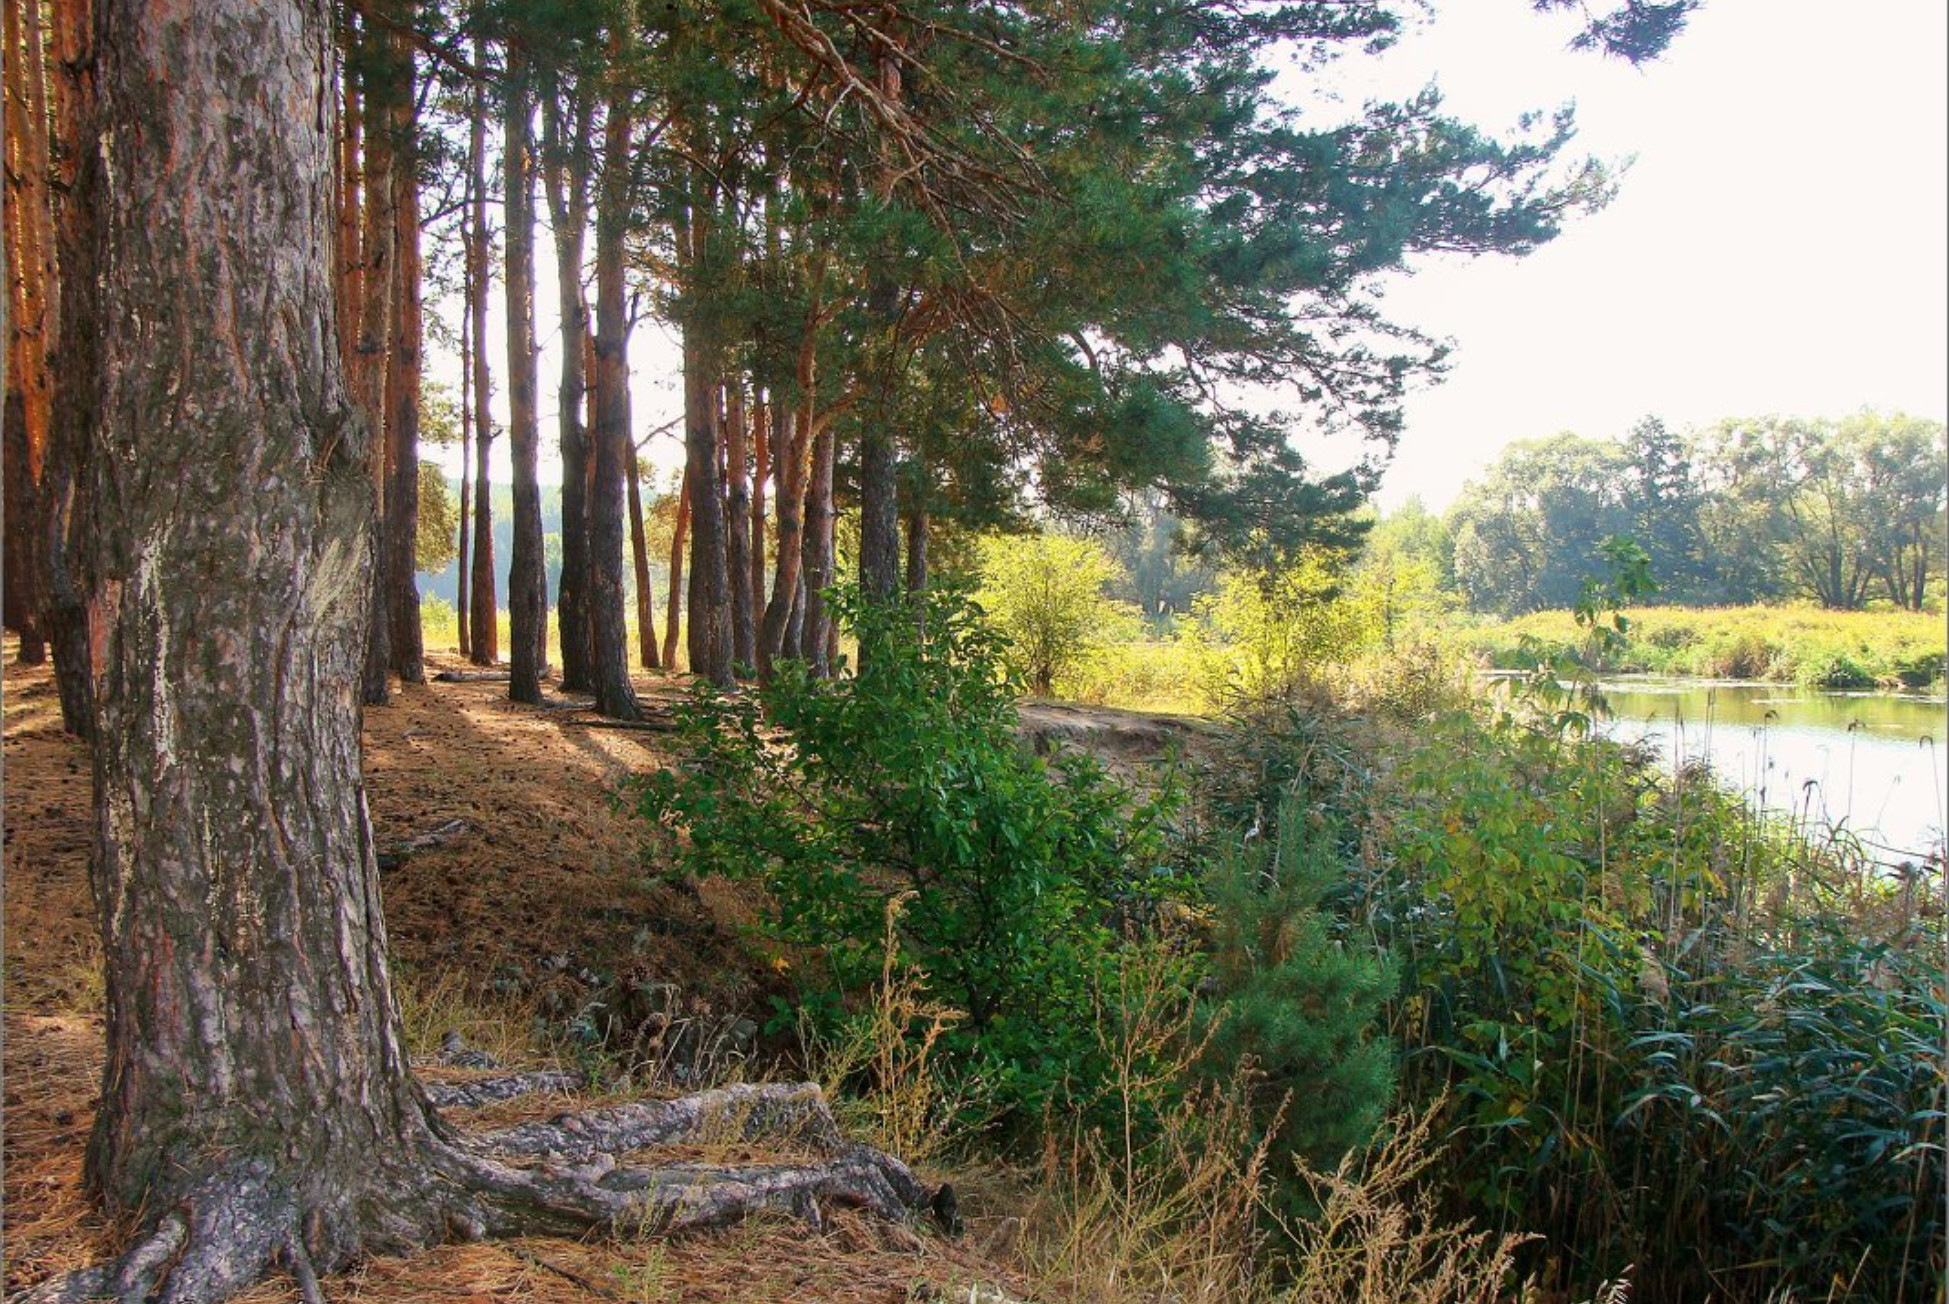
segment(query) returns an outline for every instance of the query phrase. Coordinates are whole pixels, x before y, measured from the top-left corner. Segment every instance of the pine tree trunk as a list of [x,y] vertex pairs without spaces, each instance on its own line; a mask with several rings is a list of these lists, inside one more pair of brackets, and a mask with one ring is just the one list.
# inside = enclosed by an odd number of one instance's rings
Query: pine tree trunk
[[55,122],[58,139],[57,176],[62,197],[55,234],[62,280],[54,365],[56,392],[41,485],[43,627],[49,636],[64,728],[79,737],[91,733],[93,714],[90,591],[75,551],[89,530],[82,491],[89,478],[87,455],[100,415],[100,295],[96,279],[103,171],[97,130],[92,0],[58,0],[53,9],[55,28]]
[[49,355],[56,333],[48,188],[44,47],[39,0],[6,0],[4,15],[6,202],[10,308],[3,444],[5,534],[0,579],[4,592],[4,624],[20,636],[19,661],[32,665],[46,661],[42,549],[45,525],[39,494],[51,418]]
[[[394,318],[387,370],[388,446],[383,558],[389,647],[388,667],[403,683],[425,682],[423,636],[416,572],[419,472],[419,428],[423,361],[422,266],[413,52],[402,36],[394,41],[403,90],[396,115],[395,164],[393,169],[395,232]],[[401,5],[401,22],[411,24],[416,4]]]
[[675,671],[680,621],[680,602],[684,589],[683,563],[690,513],[690,487],[687,471],[680,489],[674,520],[670,557],[665,629],[662,646],[662,661],[665,669]]
[[761,676],[769,676],[773,660],[797,655],[797,644],[787,635],[793,608],[798,605],[804,554],[804,524],[808,484],[811,479],[813,406],[816,382],[816,304],[803,331],[796,367],[797,409],[788,415],[784,404],[774,399],[774,423],[778,430],[780,480],[777,498],[776,574],[758,638],[758,668]]
[[461,219],[463,255],[460,336],[461,402],[460,418],[462,453],[459,501],[459,523],[456,571],[457,575],[456,627],[458,651],[465,658],[471,654],[470,603],[469,585],[472,533],[472,385],[474,344],[471,312],[473,267],[470,198],[464,200]]
[[[598,712],[616,719],[637,719],[639,712],[629,675],[623,575],[624,524],[623,513],[624,481],[634,454],[630,433],[627,306],[625,300],[624,238],[628,226],[630,153],[634,124],[629,92],[619,84],[608,101],[596,230],[597,254],[596,406],[593,488],[589,504],[587,617],[592,653],[591,673]],[[612,51],[621,52],[622,36],[612,33]]]
[[907,525],[905,586],[908,593],[917,594],[926,588],[928,579],[928,540],[929,518],[925,509],[916,508],[909,515]]
[[[491,241],[486,218],[486,89],[476,83],[471,110],[469,154],[469,182],[472,192],[469,258],[473,269],[469,308],[474,346],[473,419],[476,466],[474,498],[474,549],[470,595],[471,606],[464,615],[470,630],[470,658],[476,665],[493,666],[498,662],[498,614],[490,459],[494,434],[491,417],[491,371],[486,340],[491,256]],[[475,63],[483,62],[485,42],[478,35],[472,45]]]
[[533,182],[530,165],[531,87],[517,47],[507,76],[504,130],[505,291],[507,326],[510,451],[513,468],[513,533],[509,578],[510,646],[510,697],[517,702],[539,705],[546,654],[547,604],[538,473],[537,353],[533,314]]
[[773,404],[765,393],[754,390],[754,404],[751,422],[754,463],[751,499],[750,589],[755,621],[762,616],[765,606],[766,542],[766,482],[772,473],[771,458],[775,444],[772,428]]
[[741,669],[756,666],[756,628],[750,579],[751,497],[748,464],[749,451],[747,411],[742,383],[735,380],[728,386],[725,410],[726,534],[727,579],[730,591],[730,623],[734,667]]
[[811,474],[807,492],[803,614],[798,653],[819,677],[828,677],[834,670],[830,651],[835,635],[823,601],[823,592],[833,584],[835,567],[833,481],[836,445],[831,421],[816,423]]
[[439,1238],[448,1211],[429,1195],[423,1162],[435,1139],[428,1108],[409,1076],[389,987],[377,876],[360,766],[358,699],[372,569],[371,430],[342,387],[334,344],[332,141],[324,79],[333,65],[326,5],[199,0],[192,33],[134,0],[105,0],[100,76],[114,176],[107,190],[102,344],[104,401],[94,462],[106,487],[97,531],[103,575],[124,586],[111,631],[95,761],[97,875],[107,972],[107,1063],[86,1173],[111,1213],[153,1228],[175,1220],[189,1243],[170,1263],[170,1299],[231,1293],[289,1247],[323,1269],[345,1263],[379,1233],[402,1244]]
[[561,507],[562,566],[556,599],[562,658],[562,688],[578,691],[592,691],[594,647],[587,597],[591,582],[588,504],[590,464],[589,430],[584,426],[584,403],[589,398],[583,343],[591,327],[582,282],[584,243],[588,220],[588,177],[593,98],[577,90],[572,95],[574,114],[569,140],[562,137],[563,97],[558,90],[548,95],[543,106],[543,175],[554,236],[562,350],[557,406],[563,476]]
[[716,369],[699,343],[696,327],[685,327],[684,364],[686,452],[686,479],[690,501],[690,562],[687,645],[690,671],[726,688],[733,682],[729,622],[728,564],[726,559],[716,396]]
[[[372,527],[377,555],[383,559],[386,526],[384,514],[389,445],[386,396],[395,314],[397,237],[396,190],[393,175],[397,114],[394,42],[367,27],[361,38],[361,96],[366,127],[363,165],[364,227],[358,339],[351,381],[353,394],[374,436],[369,446],[368,474],[374,490]],[[388,699],[389,625],[383,564],[370,569],[371,618],[364,624],[368,632],[361,696],[368,705],[384,704]]]
[[630,531],[636,591],[635,596],[638,624],[640,663],[646,669],[661,669],[654,614],[654,602],[640,487],[641,475],[639,461],[633,450],[627,462],[627,505],[630,518]]

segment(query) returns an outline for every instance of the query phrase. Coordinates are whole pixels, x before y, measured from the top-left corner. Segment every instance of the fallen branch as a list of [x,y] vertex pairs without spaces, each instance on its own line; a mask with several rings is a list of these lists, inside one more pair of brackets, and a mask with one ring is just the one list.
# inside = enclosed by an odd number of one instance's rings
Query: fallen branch
[[379,869],[383,871],[397,869],[414,855],[458,841],[472,830],[467,820],[455,818],[424,832],[406,838],[378,851],[376,857]]
[[507,682],[511,679],[511,672],[505,670],[455,671],[440,671],[432,677],[434,682],[447,683]]
[[673,718],[665,719],[649,717],[633,721],[626,721],[602,719],[577,719],[563,720],[563,724],[587,728],[645,732],[666,733],[678,732],[680,726]]

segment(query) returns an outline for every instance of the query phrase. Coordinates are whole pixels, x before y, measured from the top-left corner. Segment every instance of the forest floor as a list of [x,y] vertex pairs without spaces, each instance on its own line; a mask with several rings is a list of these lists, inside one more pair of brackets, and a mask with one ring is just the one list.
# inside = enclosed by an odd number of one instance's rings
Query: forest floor
[[[447,839],[382,872],[386,919],[410,1045],[425,1054],[453,1031],[506,1057],[562,1056],[563,1045],[530,1029],[580,1024],[611,1053],[636,1048],[643,1077],[630,1089],[664,1095],[729,1076],[761,1077],[767,1048],[752,1030],[785,981],[749,939],[750,902],[731,887],[658,883],[642,871],[643,826],[611,800],[616,780],[667,762],[664,734],[592,727],[593,715],[559,695],[543,710],[508,703],[505,682],[430,683],[398,690],[390,706],[368,710],[365,743],[369,801],[380,851],[444,827]],[[86,1202],[79,1180],[102,1060],[102,985],[87,874],[91,784],[86,748],[62,733],[49,670],[15,665],[8,639],[4,682],[5,874],[4,1021],[6,1292],[103,1256],[108,1231]],[[1010,1209],[1005,1178],[984,1202],[981,1179],[954,1173],[967,1233],[958,1239],[898,1234],[842,1212],[820,1229],[762,1223],[668,1241],[607,1237],[453,1245],[404,1259],[375,1260],[324,1285],[332,1301],[873,1301],[966,1298],[977,1284],[1024,1290],[1012,1267],[979,1251]],[[1026,704],[1025,733],[1097,749],[1114,767],[1135,769],[1188,727],[1135,713]],[[667,705],[682,692],[682,678],[643,673],[636,686],[651,705]],[[297,1298],[294,1288],[272,1281],[245,1297],[256,1304]],[[465,669],[459,659],[434,653],[428,672]],[[518,1107],[552,1114],[567,1103],[559,1096]]]

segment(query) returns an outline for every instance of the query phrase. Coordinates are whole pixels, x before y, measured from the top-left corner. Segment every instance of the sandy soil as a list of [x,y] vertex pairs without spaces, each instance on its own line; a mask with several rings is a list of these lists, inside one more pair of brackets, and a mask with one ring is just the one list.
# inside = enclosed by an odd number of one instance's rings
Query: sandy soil
[[[407,998],[409,1028],[427,1037],[462,1010],[566,1010],[599,994],[608,1018],[654,1025],[675,1015],[714,1027],[764,1004],[766,975],[739,938],[748,910],[732,892],[654,884],[642,870],[640,826],[609,798],[619,778],[666,761],[661,734],[590,728],[586,710],[524,708],[505,701],[505,683],[471,682],[408,687],[366,718],[366,771],[377,838],[382,850],[458,818],[468,829],[448,843],[414,855],[384,875],[387,927]],[[4,682],[5,952],[5,1180],[8,1291],[100,1256],[108,1236],[80,1190],[81,1161],[99,1081],[101,987],[87,877],[90,801],[87,750],[59,732],[58,703],[46,668],[15,666],[9,639]],[[841,1215],[820,1232],[764,1224],[669,1243],[603,1239],[447,1247],[403,1260],[379,1260],[325,1285],[331,1300],[723,1300],[892,1301],[936,1297],[1008,1275],[962,1242],[914,1238]],[[666,702],[682,690],[678,680],[646,673],[638,691]],[[275,1281],[246,1297],[255,1302],[297,1298]],[[463,669],[458,659],[433,655],[429,670]],[[503,1045],[523,1038],[500,1025]]]

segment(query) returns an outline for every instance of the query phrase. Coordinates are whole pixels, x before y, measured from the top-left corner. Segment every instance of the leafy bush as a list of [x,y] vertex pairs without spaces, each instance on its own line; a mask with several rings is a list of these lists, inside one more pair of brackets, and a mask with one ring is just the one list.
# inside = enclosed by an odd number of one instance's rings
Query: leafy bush
[[701,686],[678,715],[688,763],[635,781],[641,814],[673,837],[675,867],[684,873],[756,881],[767,890],[763,931],[777,942],[820,949],[821,963],[800,970],[810,996],[831,1000],[862,989],[883,970],[882,929],[890,897],[906,896],[895,930],[900,963],[921,975],[930,997],[966,1014],[939,1035],[940,1060],[999,1109],[1034,1112],[1058,1097],[1092,1099],[1107,1073],[1093,1026],[1126,940],[1117,927],[1187,887],[1167,866],[1161,826],[1173,796],[1140,800],[1111,781],[1092,758],[1067,752],[1042,760],[1020,746],[1013,731],[1020,684],[999,639],[964,595],[937,588],[915,601],[863,602],[856,591],[835,593],[832,605],[859,640],[862,661],[855,677],[820,682],[792,664],[756,695],[726,699]]
[[1049,696],[1057,680],[1084,664],[1094,653],[1139,623],[1135,611],[1107,597],[1107,589],[1117,574],[1116,565],[1104,548],[1093,540],[1046,533],[1023,535],[997,535],[980,541],[981,584],[977,597],[981,608],[1010,642],[1009,655],[1034,694]]
[[1329,1169],[1372,1138],[1391,1100],[1394,1049],[1376,1035],[1395,981],[1391,968],[1366,937],[1337,936],[1325,900],[1350,882],[1331,827],[1313,828],[1302,800],[1288,796],[1274,838],[1244,843],[1220,857],[1211,872],[1213,996],[1204,1004],[1206,1070],[1222,1082],[1237,1082],[1244,1068],[1252,1084],[1248,1095],[1261,1128],[1277,1124],[1269,1154],[1288,1203],[1303,1203],[1294,1160],[1307,1169]]

